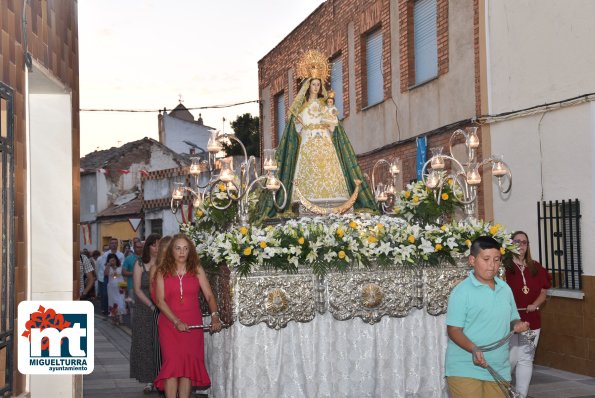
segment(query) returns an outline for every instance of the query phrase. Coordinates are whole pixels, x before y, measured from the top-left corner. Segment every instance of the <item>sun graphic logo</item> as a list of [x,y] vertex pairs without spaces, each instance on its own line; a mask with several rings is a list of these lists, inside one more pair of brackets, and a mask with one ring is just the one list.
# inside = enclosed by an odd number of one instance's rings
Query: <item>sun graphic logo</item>
[[19,304],[18,310],[19,350],[18,367],[20,372],[24,374],[88,374],[92,372],[94,367],[94,316],[93,305],[86,301],[24,301]]

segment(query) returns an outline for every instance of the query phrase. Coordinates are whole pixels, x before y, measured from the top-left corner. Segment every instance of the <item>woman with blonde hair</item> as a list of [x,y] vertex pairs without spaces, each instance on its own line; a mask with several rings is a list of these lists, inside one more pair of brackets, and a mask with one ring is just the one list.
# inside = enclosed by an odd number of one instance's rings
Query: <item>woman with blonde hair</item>
[[168,247],[162,262],[158,266],[156,277],[156,303],[161,312],[158,323],[159,335],[162,357],[162,367],[153,384],[160,390],[164,390],[166,397],[174,397],[189,398],[193,387],[208,388],[211,384],[204,361],[204,331],[200,329],[189,329],[190,325],[199,325],[203,323],[198,294],[202,291],[211,312],[211,332],[218,332],[222,326],[219,316],[217,303],[193,243],[185,234],[179,234],[174,236]]

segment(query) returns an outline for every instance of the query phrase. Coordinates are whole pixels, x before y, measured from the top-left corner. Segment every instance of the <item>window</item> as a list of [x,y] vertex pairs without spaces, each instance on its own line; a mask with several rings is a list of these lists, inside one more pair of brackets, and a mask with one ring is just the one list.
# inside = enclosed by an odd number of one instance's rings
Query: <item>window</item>
[[581,238],[580,217],[580,202],[577,200],[540,202],[537,203],[539,244],[539,260],[552,277],[552,287],[556,288],[580,290],[582,287],[581,283],[582,267]]
[[366,106],[368,107],[374,105],[383,101],[384,97],[383,65],[382,62],[382,30],[379,29],[367,35],[366,40],[366,61],[367,101]]
[[414,45],[415,79],[415,85],[420,84],[433,78],[438,75],[437,35],[437,0],[417,0],[414,4],[413,14],[414,26]]
[[12,338],[14,329],[14,319],[16,315],[14,307],[14,269],[15,259],[14,228],[13,224],[14,216],[14,174],[13,110],[13,94],[11,89],[0,82],[0,180],[2,209],[0,215],[0,223],[2,231],[0,246],[1,265],[0,272],[0,282],[2,287],[0,291],[0,364],[4,364],[0,382],[0,396],[11,395],[12,388],[13,362],[14,343]]
[[330,84],[331,88],[335,93],[335,106],[338,111],[338,118],[342,120],[344,116],[343,107],[344,106],[343,99],[343,64],[340,56],[339,56],[331,60],[331,67]]
[[285,108],[284,93],[282,92],[275,96],[274,102],[275,110],[275,131],[277,138],[277,143],[279,143],[284,131],[285,127]]
[[151,220],[150,221],[150,225],[151,233],[155,233],[160,235],[161,236],[162,236],[163,224],[163,220],[161,219],[153,219]]

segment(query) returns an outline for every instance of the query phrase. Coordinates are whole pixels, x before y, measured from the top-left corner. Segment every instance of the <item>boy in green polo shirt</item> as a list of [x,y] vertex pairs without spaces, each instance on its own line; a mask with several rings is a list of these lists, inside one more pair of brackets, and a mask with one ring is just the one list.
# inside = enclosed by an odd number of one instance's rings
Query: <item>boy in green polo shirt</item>
[[502,393],[493,377],[486,368],[488,364],[506,380],[512,380],[509,361],[508,343],[492,351],[482,353],[476,347],[493,343],[503,338],[512,330],[517,334],[529,329],[529,323],[521,322],[512,293],[508,285],[497,277],[501,259],[500,244],[491,237],[483,236],[473,240],[469,261],[473,268],[469,276],[453,289],[449,298],[446,323],[449,339],[446,354],[446,376],[452,398],[502,398]]

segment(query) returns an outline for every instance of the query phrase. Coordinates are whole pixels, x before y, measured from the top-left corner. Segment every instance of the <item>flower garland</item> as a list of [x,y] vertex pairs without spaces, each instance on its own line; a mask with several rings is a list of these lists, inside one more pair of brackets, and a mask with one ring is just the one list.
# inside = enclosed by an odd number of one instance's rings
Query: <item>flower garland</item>
[[224,263],[244,277],[256,269],[269,268],[296,273],[301,267],[311,267],[316,274],[323,275],[334,270],[344,270],[352,266],[368,266],[375,264],[382,266],[402,266],[426,264],[435,266],[449,262],[454,264],[456,258],[469,255],[471,242],[476,238],[483,235],[491,236],[502,245],[502,254],[517,251],[510,234],[499,224],[494,225],[480,220],[456,221],[441,225],[410,223],[399,218],[361,213],[356,215],[315,217],[290,220],[280,225],[260,227],[256,226],[232,228],[223,232],[213,223],[209,228],[183,224],[181,230],[194,241],[205,267],[215,269]]

